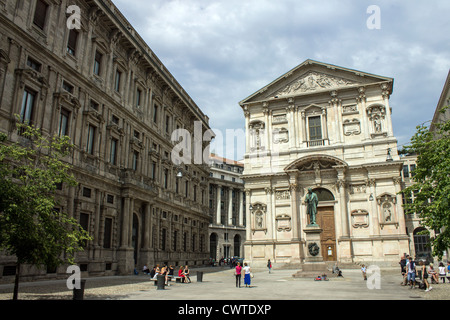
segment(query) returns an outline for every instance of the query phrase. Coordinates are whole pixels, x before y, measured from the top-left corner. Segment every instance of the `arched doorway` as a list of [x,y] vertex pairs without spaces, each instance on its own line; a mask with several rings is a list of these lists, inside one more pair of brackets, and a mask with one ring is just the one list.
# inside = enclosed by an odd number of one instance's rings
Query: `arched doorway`
[[321,239],[321,246],[322,254],[324,261],[337,261],[336,244],[336,231],[335,226],[334,207],[334,203],[331,202],[335,200],[334,195],[328,190],[324,188],[317,188],[312,191],[317,194],[319,200],[319,204],[317,212],[316,223],[322,228]]
[[241,242],[241,238],[239,234],[236,234],[234,238],[234,252],[233,256],[241,257],[240,256],[240,250]]
[[415,253],[415,259],[421,260],[432,261],[432,252],[430,242],[430,238],[428,233],[425,228],[421,227],[415,229],[413,234]]
[[216,233],[212,233],[210,236],[210,258],[211,258],[217,261],[217,252],[218,240],[218,236]]
[[136,265],[138,260],[138,256],[139,240],[138,242],[139,236],[139,221],[137,216],[134,212],[133,216],[132,231],[132,246],[134,250],[134,264]]

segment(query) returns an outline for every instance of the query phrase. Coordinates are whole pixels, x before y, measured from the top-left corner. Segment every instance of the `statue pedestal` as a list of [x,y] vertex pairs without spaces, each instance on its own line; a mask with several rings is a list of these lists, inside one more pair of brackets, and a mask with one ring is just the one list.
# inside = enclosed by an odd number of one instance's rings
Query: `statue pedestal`
[[328,272],[327,264],[323,260],[320,238],[321,234],[323,230],[316,224],[310,224],[303,230],[306,234],[305,239],[305,250],[306,256],[304,262],[302,266],[302,270],[293,275],[295,277],[314,277],[322,274]]

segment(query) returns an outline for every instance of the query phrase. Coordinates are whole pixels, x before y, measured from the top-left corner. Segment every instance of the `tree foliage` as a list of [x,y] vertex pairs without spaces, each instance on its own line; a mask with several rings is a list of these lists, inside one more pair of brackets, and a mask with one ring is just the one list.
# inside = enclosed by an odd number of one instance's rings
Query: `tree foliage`
[[414,201],[409,203],[405,204],[405,212],[415,212],[421,217],[421,224],[429,230],[434,230],[436,234],[430,238],[431,244],[433,248],[433,255],[442,259],[443,252],[450,247],[450,204],[449,200],[450,192],[450,120],[435,125],[437,130],[431,132],[427,126],[423,125],[418,126],[410,144],[406,148],[406,152],[417,154],[416,168],[412,178],[413,184],[402,191],[407,198],[414,192]]
[[[67,262],[73,265],[75,252],[83,250],[82,243],[86,240],[90,240],[88,233],[82,229],[75,219],[58,209],[56,194],[57,184],[76,185],[75,177],[70,172],[71,166],[62,159],[71,152],[72,147],[68,137],[45,137],[39,129],[17,121],[18,130],[20,134],[19,141],[15,143],[8,142],[6,135],[0,133],[0,250],[17,257],[18,270],[16,277],[16,286],[18,286],[18,279],[20,272],[20,264],[30,264],[40,267],[46,266],[55,267]],[[17,287],[13,298],[17,298]]]

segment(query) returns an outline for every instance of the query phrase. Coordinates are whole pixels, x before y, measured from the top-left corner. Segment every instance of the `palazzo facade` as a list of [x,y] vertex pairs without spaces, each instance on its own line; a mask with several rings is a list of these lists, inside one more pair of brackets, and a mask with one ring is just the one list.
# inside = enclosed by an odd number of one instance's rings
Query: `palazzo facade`
[[[65,160],[73,166],[73,172],[79,185],[75,187],[61,185],[58,194],[60,209],[77,219],[93,238],[75,258],[84,275],[132,274],[134,268],[141,269],[144,264],[204,265],[209,260],[208,239],[208,191],[209,163],[174,165],[171,152],[177,142],[172,139],[172,132],[177,129],[185,129],[193,134],[195,123],[200,124],[203,132],[209,130],[209,120],[115,6],[109,0],[2,0],[0,6],[0,130],[8,135],[10,141],[24,140],[16,130],[16,115],[42,129],[43,133],[69,136],[75,147],[73,153]],[[23,276],[44,278],[59,275],[66,277],[66,265],[54,270],[24,266]],[[15,275],[15,257],[0,255],[0,278]],[[72,28],[67,27],[71,14],[66,11],[72,4],[80,8],[80,26]]]
[[209,203],[210,220],[209,231],[210,258],[217,262],[222,258],[228,259],[235,256],[244,257],[244,244],[246,232],[244,183],[241,177],[244,167],[240,162],[220,157],[211,153],[210,160]]
[[253,265],[265,266],[268,258],[277,266],[304,264],[307,251],[304,229],[309,222],[304,201],[308,188],[312,188],[319,198],[317,222],[322,230],[320,244],[321,253],[325,260],[348,264],[361,262],[397,266],[400,258],[409,248],[401,195],[397,194],[401,189],[403,161],[398,156],[396,139],[393,133],[391,116],[392,110],[389,100],[393,90],[393,79],[310,60],[308,60],[240,102],[246,121],[246,141],[245,168],[243,176],[246,192],[247,231],[245,246],[246,259]]

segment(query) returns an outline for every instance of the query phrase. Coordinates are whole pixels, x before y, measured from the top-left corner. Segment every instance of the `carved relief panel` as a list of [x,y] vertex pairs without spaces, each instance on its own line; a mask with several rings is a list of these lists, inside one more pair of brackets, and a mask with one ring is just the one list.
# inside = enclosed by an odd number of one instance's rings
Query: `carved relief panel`
[[288,215],[286,214],[276,215],[276,227],[278,232],[287,232],[291,231],[291,217]]
[[254,234],[257,231],[262,231],[267,232],[266,216],[267,210],[267,206],[264,204],[260,203],[256,203],[252,205],[252,210],[251,210],[253,221],[252,226],[252,230]]
[[397,220],[396,213],[396,197],[392,195],[388,194],[384,194],[377,198],[377,203],[379,207],[380,217],[380,226],[382,230],[385,225],[395,225],[397,229],[399,225]]

